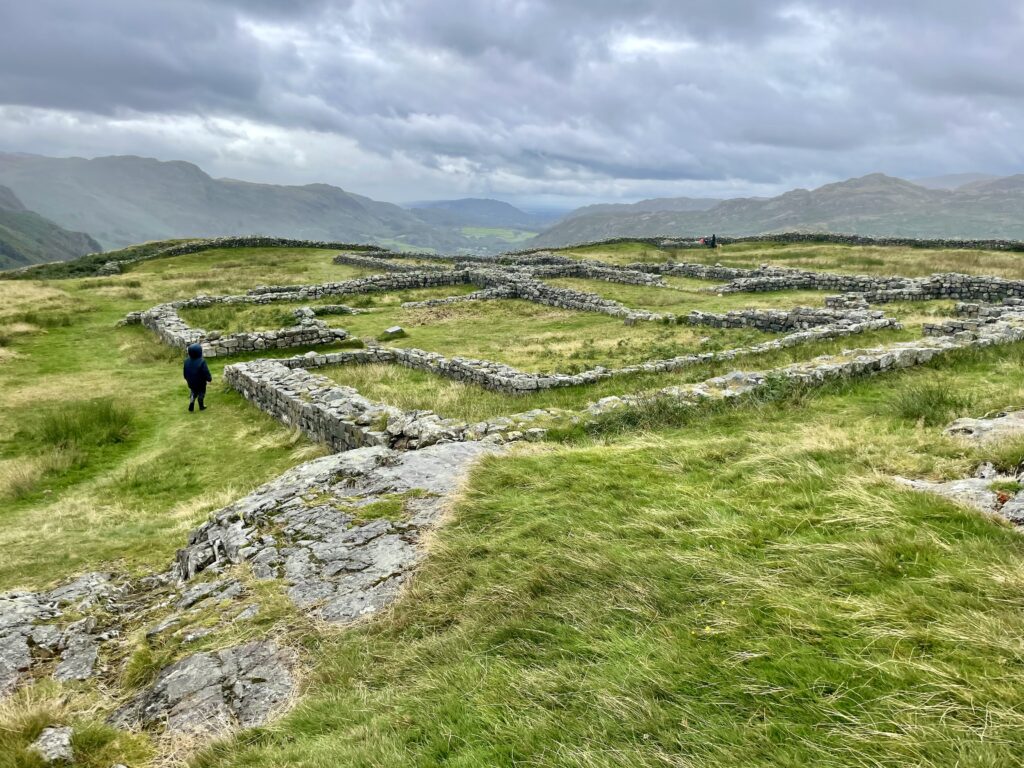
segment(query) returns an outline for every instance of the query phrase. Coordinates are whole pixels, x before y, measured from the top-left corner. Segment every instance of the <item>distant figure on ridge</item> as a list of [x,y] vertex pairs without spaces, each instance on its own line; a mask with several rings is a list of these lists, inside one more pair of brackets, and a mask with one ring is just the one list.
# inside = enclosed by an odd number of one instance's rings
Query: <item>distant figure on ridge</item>
[[207,383],[212,382],[212,376],[203,355],[202,346],[198,343],[193,343],[187,347],[188,357],[184,360],[183,375],[190,389],[190,397],[188,411],[193,413],[196,400],[198,400],[200,411],[205,410],[204,400],[206,392]]
[[718,247],[717,246],[717,239],[716,234],[712,234],[710,241],[709,247],[714,248]]

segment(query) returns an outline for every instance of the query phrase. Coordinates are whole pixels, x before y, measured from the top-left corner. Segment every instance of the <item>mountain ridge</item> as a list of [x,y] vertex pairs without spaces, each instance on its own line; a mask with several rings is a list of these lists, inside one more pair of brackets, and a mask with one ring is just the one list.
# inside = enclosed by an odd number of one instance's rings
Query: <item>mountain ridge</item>
[[930,238],[964,237],[1024,240],[1024,175],[975,182],[954,190],[930,189],[899,178],[875,173],[811,189],[794,189],[772,198],[736,198],[723,201],[705,211],[596,214],[565,218],[526,244],[535,247],[554,247],[619,237],[690,236],[713,233],[734,236],[790,231]]
[[33,211],[29,210],[10,188],[0,185],[0,269],[16,268],[51,261],[63,261],[77,258],[101,249],[101,245],[85,233],[66,230],[55,223]]
[[213,178],[192,163],[124,155],[95,158],[58,158],[0,153],[0,183],[9,187],[28,207],[62,226],[88,232],[107,249],[145,241],[187,236],[200,237],[256,233],[310,239],[337,240],[444,249],[464,247],[466,243],[460,238],[432,227],[398,206],[351,193],[329,184],[289,186]]

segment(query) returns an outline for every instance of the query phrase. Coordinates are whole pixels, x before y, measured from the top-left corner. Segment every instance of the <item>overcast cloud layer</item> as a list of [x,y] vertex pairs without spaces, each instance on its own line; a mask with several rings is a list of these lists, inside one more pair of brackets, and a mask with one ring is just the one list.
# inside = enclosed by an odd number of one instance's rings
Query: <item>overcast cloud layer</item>
[[196,162],[213,175],[287,183],[324,181],[390,201],[486,194],[516,201],[580,202],[668,195],[728,196],[772,193],[877,171],[909,177],[978,170],[1001,174],[1024,172],[1024,5],[1018,0],[872,0],[781,2],[766,0],[506,0],[347,0],[33,0],[0,3],[0,150],[62,155],[137,154]]

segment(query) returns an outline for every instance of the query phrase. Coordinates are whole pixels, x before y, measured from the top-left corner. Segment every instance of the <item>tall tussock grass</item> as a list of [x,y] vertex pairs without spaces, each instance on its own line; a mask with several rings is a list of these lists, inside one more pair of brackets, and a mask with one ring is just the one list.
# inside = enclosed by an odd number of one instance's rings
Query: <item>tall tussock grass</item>
[[103,446],[123,442],[128,438],[134,419],[134,413],[131,408],[109,397],[90,401],[67,403],[44,411],[23,429],[22,436],[30,442],[44,448],[63,449],[80,449]]
[[942,425],[967,411],[974,403],[973,397],[967,393],[958,390],[947,381],[921,381],[910,386],[899,389],[889,402],[890,411],[897,417],[929,427]]
[[95,450],[129,440],[135,419],[134,410],[109,398],[95,400],[66,403],[43,411],[24,425],[15,436],[15,440],[30,450],[28,454],[0,464],[0,498],[15,501],[35,494],[45,482],[71,470],[86,466]]

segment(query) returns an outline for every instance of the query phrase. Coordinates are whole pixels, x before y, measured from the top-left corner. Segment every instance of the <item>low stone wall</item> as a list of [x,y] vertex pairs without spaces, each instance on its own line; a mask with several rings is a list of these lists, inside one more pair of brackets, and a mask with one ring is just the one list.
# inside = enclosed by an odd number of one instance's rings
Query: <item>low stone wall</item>
[[[783,233],[737,236],[717,235],[717,242],[721,245],[752,242],[781,243],[817,243],[862,246],[903,247],[937,249],[1024,251],[1024,241],[993,239],[938,239],[891,237],[875,237],[836,233],[811,233],[791,232]],[[706,248],[698,239],[712,233],[703,233],[686,236],[620,237],[560,246],[545,246],[538,248],[507,252],[506,255],[529,255],[542,251],[555,251],[635,242],[664,250],[671,249]]]
[[860,298],[870,303],[954,299],[992,302],[1010,298],[1024,298],[1024,281],[990,276],[978,276],[955,273],[939,273],[920,278],[870,276],[866,275],[844,275],[816,271],[768,268],[749,272],[748,276],[735,278],[725,285],[713,289],[722,293],[779,291],[784,290],[820,290],[859,294]]
[[[351,307],[347,305],[337,304],[329,304],[327,305],[318,305],[306,308],[301,308],[311,312],[314,316],[337,315],[353,315],[364,314],[367,310]],[[302,310],[296,310],[297,313]]]
[[204,356],[210,358],[227,356],[245,353],[305,346],[316,346],[337,343],[348,338],[349,334],[343,329],[329,327],[323,322],[309,316],[298,317],[296,326],[273,330],[248,332],[225,335],[215,331],[211,332],[189,326],[178,314],[176,303],[159,305],[143,312],[131,313],[124,320],[125,324],[141,324],[153,331],[164,344],[184,351],[190,344],[199,343],[203,345]]
[[379,271],[395,273],[402,273],[432,271],[443,271],[452,268],[440,265],[424,264],[403,264],[398,258],[394,259],[363,255],[355,253],[340,253],[332,259],[334,264],[373,269]]
[[642,322],[685,323],[727,328],[755,328],[771,332],[782,332],[839,324],[856,325],[868,320],[881,321],[881,312],[867,313],[865,303],[839,303],[826,309],[799,307],[792,310],[750,310],[717,314],[695,311],[684,317],[633,308],[591,292],[558,287],[537,278],[536,274],[604,275],[608,279],[628,281],[640,278],[642,284],[656,286],[661,277],[627,270],[568,265],[554,265],[524,269],[510,267],[481,269],[461,268],[443,271],[419,271],[377,275],[334,283],[304,286],[260,286],[243,295],[210,297],[200,296],[155,307],[145,312],[128,315],[127,322],[141,322],[156,331],[163,342],[178,347],[197,341],[210,344],[210,356],[291,346],[325,344],[341,340],[345,336],[314,319],[315,314],[356,312],[344,305],[296,310],[301,324],[295,328],[225,337],[190,328],[176,312],[182,308],[200,308],[223,304],[268,304],[278,302],[315,300],[325,296],[414,289],[463,284],[480,285],[483,289],[466,295],[404,304],[406,308],[442,306],[467,301],[502,299],[519,299],[567,310],[593,312],[620,318],[628,324]]
[[351,388],[339,387],[327,378],[299,368],[288,367],[275,360],[260,360],[249,363],[226,366],[223,373],[225,382],[259,408],[286,424],[297,428],[316,441],[326,444],[338,452],[370,445],[388,445],[386,426],[389,417],[402,415],[400,410],[364,398]]
[[262,286],[249,290],[246,295],[250,297],[264,297],[263,301],[301,301],[331,296],[416,289],[468,284],[474,283],[474,272],[465,269],[438,271],[417,271],[405,273],[376,275],[344,281],[311,285],[284,285]]
[[402,303],[402,308],[427,308],[445,306],[460,303],[475,301],[484,301],[517,298],[517,293],[514,288],[504,287],[494,287],[462,295],[414,302],[406,302]]
[[567,263],[530,267],[528,272],[534,277],[540,279],[558,277],[580,278],[635,285],[655,287],[667,287],[660,275],[647,272],[618,267],[601,265],[580,261],[576,261],[571,263]]
[[[885,319],[883,312],[877,311],[826,309],[807,307],[796,307],[788,310],[775,310],[749,309],[732,311],[722,314],[693,311],[684,318],[688,324],[724,328],[750,328],[777,333],[824,326],[839,326],[856,324],[871,320],[880,321]],[[894,327],[897,321],[890,320]]]
[[540,390],[592,384],[606,379],[640,374],[677,371],[697,365],[775,351],[813,342],[852,335],[870,330],[895,329],[901,326],[890,318],[865,316],[858,321],[845,317],[833,324],[812,327],[754,345],[721,351],[685,355],[618,368],[597,367],[578,373],[529,373],[498,362],[459,357],[449,358],[440,354],[413,348],[380,347],[324,353],[314,353],[272,361],[287,368],[313,369],[329,365],[354,365],[376,363],[394,364],[511,395],[524,394]]
[[376,349],[318,356],[313,355],[285,360],[262,360],[225,366],[224,381],[259,408],[286,424],[297,428],[313,439],[339,451],[374,445],[407,450],[414,450],[441,443],[491,438],[496,442],[528,436],[517,428],[533,418],[526,414],[520,419],[503,418],[472,424],[444,418],[430,411],[403,411],[388,405],[369,400],[350,387],[338,385],[326,377],[308,371],[320,360],[322,364],[387,360],[389,350]]
[[1024,312],[1006,315],[1009,322],[997,322],[953,334],[873,348],[851,350],[837,356],[823,357],[766,371],[747,372],[737,371],[707,380],[699,384],[665,388],[651,395],[632,395],[604,398],[586,408],[587,415],[594,416],[625,406],[641,405],[653,397],[665,397],[692,404],[708,399],[732,398],[751,394],[775,381],[782,380],[809,386],[817,386],[830,381],[883,373],[925,364],[943,355],[966,349],[1024,342]]
[[958,303],[954,310],[955,319],[946,320],[940,323],[923,324],[923,333],[928,336],[942,336],[953,335],[963,332],[978,332],[982,326],[994,324],[1005,317],[1014,318],[1024,312],[1024,300],[1013,298],[1008,298],[1000,305],[985,305],[974,303]]
[[[396,409],[368,401],[351,388],[340,386],[306,369],[325,365],[388,362],[426,368],[450,377],[479,376],[483,370],[479,361],[446,358],[419,350],[376,349],[309,355],[282,360],[264,360],[227,366],[224,379],[262,409],[315,438],[335,447],[374,444],[413,449],[441,442],[486,439],[501,442],[543,432],[536,429],[523,431],[523,427],[540,415],[574,419],[571,412],[531,411],[474,425],[444,419],[431,412],[396,413]],[[1024,341],[1024,310],[1009,310],[1002,320],[947,335],[868,349],[858,349],[770,370],[747,373],[737,371],[696,384],[665,388],[651,395],[603,398],[584,409],[589,417],[623,405],[638,404],[653,396],[670,397],[693,403],[710,398],[734,397],[749,393],[777,378],[812,385],[835,379],[873,374],[923,364],[946,352],[963,349]],[[715,357],[711,354],[653,362],[613,371],[598,369],[586,373],[594,380],[624,373],[665,371]],[[778,339],[741,352],[765,351],[842,333],[838,328],[808,330],[793,335],[788,343]],[[490,362],[492,379],[506,378],[505,386],[518,387],[513,368]],[[540,384],[541,375],[516,373],[534,379],[533,389],[560,384]],[[734,350],[726,359],[735,359],[742,350]]]

